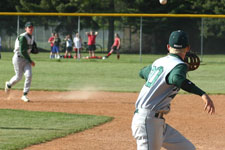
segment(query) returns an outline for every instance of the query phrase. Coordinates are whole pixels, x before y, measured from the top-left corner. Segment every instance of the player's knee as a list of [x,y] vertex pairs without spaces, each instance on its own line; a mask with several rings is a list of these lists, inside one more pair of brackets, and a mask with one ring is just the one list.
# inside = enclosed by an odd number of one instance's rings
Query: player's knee
[[27,72],[27,73],[24,74],[26,79],[32,79],[32,73]]
[[28,79],[31,80],[32,79],[32,75],[30,74],[25,76],[27,80]]
[[24,75],[16,75],[15,78],[15,82],[17,82],[21,80],[23,76]]

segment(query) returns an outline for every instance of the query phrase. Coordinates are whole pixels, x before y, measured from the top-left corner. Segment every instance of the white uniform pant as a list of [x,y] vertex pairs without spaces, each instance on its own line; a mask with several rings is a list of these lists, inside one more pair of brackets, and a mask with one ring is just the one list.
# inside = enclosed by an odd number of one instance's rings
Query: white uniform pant
[[9,84],[11,86],[15,85],[18,82],[22,79],[24,73],[25,79],[24,87],[23,91],[24,93],[28,93],[30,89],[32,77],[32,68],[30,62],[22,57],[18,57],[18,56],[16,53],[13,57],[12,61],[14,66],[15,75],[10,79]]
[[132,134],[136,140],[137,144],[137,150],[160,150],[162,146],[163,147],[168,150],[195,150],[195,149],[194,145],[176,130],[167,124],[166,124],[164,119],[156,118],[155,116],[155,112],[149,111],[145,109],[138,109],[138,112],[134,114],[132,122]]

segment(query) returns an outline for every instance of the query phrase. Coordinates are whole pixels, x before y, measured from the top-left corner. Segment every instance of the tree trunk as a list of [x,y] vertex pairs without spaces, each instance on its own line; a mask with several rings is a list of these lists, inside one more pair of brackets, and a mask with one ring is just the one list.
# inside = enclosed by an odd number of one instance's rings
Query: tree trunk
[[[114,17],[109,17],[108,20],[108,26],[109,24],[108,29],[108,50],[110,50],[114,40]],[[114,0],[110,0],[109,8],[115,12]]]
[[108,34],[108,50],[110,51],[112,45],[114,41],[114,18],[112,17],[110,18],[109,19]]

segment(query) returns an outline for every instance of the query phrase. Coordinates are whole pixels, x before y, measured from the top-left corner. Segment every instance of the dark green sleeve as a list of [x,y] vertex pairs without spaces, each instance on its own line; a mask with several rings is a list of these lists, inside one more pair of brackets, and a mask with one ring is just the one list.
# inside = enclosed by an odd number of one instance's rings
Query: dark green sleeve
[[168,84],[174,85],[178,87],[179,88],[180,88],[183,82],[186,78],[187,69],[188,69],[187,65],[185,64],[178,64],[178,65],[174,67],[174,68],[169,74],[167,80]]
[[28,53],[28,47],[27,40],[24,36],[20,36],[22,37],[19,37],[20,51],[20,52],[24,58],[28,60],[29,62],[33,62],[32,61]]
[[139,73],[139,75],[141,78],[146,80],[147,81],[149,73],[150,73],[151,69],[151,65],[147,66],[141,69]]
[[198,87],[193,83],[187,79],[186,80],[186,76],[187,70],[188,68],[186,64],[180,64],[178,65],[172,70],[168,76],[167,80],[168,84],[174,85],[188,92],[198,95],[202,96],[205,92]]
[[193,83],[187,79],[182,83],[181,88],[182,89],[188,92],[201,96],[206,93],[198,87]]

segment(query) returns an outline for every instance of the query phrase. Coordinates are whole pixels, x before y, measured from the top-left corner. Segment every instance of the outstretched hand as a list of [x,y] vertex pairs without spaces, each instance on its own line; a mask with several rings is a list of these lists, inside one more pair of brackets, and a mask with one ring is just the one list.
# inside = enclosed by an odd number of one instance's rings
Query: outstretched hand
[[215,108],[213,102],[210,97],[206,94],[204,94],[203,93],[202,98],[205,103],[204,110],[208,112],[207,113],[211,114],[215,113]]

